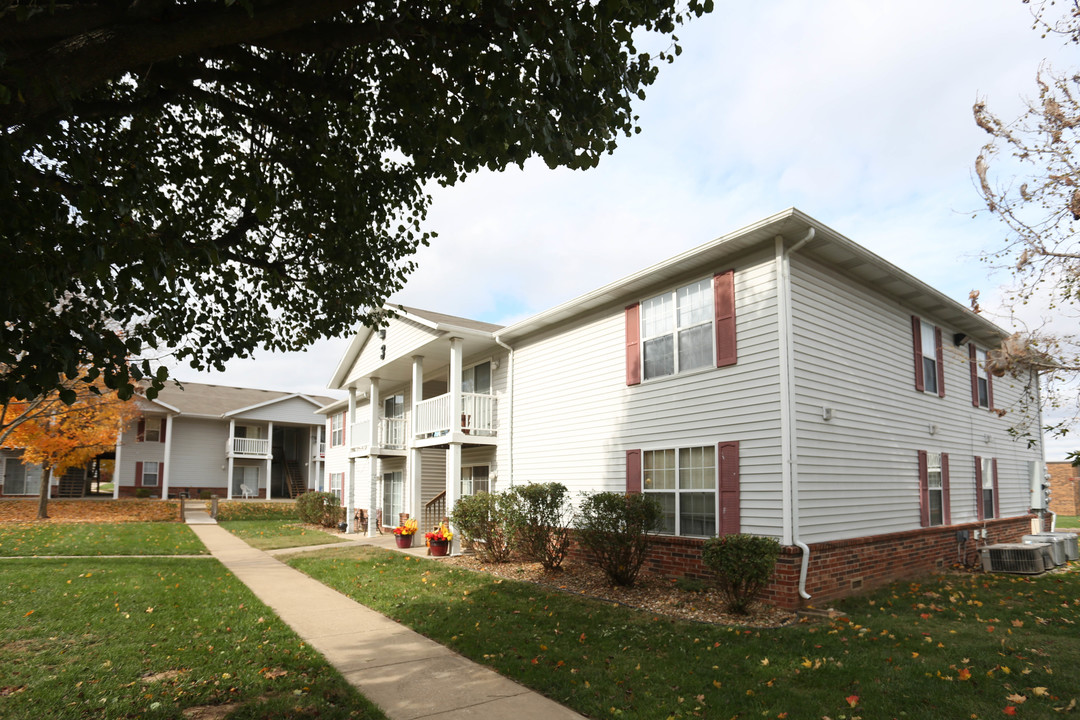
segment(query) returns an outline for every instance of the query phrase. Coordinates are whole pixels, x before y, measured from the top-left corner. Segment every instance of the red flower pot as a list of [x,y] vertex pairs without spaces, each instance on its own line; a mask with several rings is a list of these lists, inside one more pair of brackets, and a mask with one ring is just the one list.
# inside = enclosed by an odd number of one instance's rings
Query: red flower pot
[[446,556],[448,553],[449,545],[449,541],[443,541],[431,540],[429,546],[431,556]]
[[399,549],[407,549],[412,547],[414,535],[410,534],[406,535],[400,534],[395,536],[396,544]]

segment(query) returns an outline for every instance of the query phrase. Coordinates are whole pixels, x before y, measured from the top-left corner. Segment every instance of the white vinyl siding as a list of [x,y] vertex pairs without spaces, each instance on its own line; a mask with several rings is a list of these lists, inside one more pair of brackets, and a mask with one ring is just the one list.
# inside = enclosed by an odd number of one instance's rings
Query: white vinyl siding
[[[348,373],[342,387],[346,387],[355,380],[374,374],[378,375],[376,370],[393,359],[411,356],[417,348],[439,337],[439,333],[416,322],[405,318],[394,318],[389,321],[385,339],[380,338],[378,331],[372,332]],[[386,350],[384,359],[382,348],[385,344]]]
[[234,416],[238,423],[248,420],[258,421],[264,424],[268,421],[276,423],[309,425],[318,423],[320,419],[313,413],[319,405],[300,397],[293,397],[288,399],[264,405],[244,412],[240,415]]
[[774,264],[771,251],[714,269],[734,268],[739,364],[723,368],[709,368],[628,387],[625,381],[625,307],[632,298],[554,331],[515,342],[514,455],[514,483],[558,481],[566,485],[575,498],[580,491],[623,490],[626,482],[625,451],[630,448],[651,449],[715,445],[718,438],[740,442],[741,514],[742,531],[775,536],[781,535],[781,519],[778,347]]
[[[910,448],[930,447],[950,455],[951,519],[954,524],[976,520],[975,488],[973,455],[998,457],[1002,515],[1006,517],[1026,514],[1029,493],[1026,465],[1041,454],[1040,446],[1031,449],[1008,434],[1011,424],[1020,420],[1016,405],[1023,391],[1023,381],[1009,377],[994,380],[995,404],[1015,411],[1004,418],[971,407],[969,349],[951,343],[953,329],[943,326],[945,387],[966,389],[949,393],[944,401],[935,394],[912,392],[912,314],[920,313],[797,254],[792,257],[792,269],[798,493],[801,537],[808,543],[904,531],[920,527],[917,457]],[[832,410],[831,420],[823,420],[823,407]]]
[[[170,419],[167,430],[172,436],[168,473],[170,488],[225,488],[227,484],[226,445],[230,426],[226,421],[195,419],[180,416]],[[129,462],[129,447],[123,447],[122,456],[125,467]]]

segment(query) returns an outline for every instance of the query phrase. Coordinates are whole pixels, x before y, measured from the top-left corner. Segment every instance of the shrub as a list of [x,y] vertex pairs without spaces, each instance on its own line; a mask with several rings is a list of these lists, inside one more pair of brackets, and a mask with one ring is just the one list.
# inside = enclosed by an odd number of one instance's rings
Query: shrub
[[507,494],[480,492],[473,495],[460,498],[451,513],[451,522],[465,539],[474,543],[477,554],[484,562],[505,562],[509,558],[512,548],[507,528],[511,499]]
[[345,508],[341,506],[339,498],[335,494],[328,492],[308,492],[299,496],[296,502],[296,508],[299,519],[303,522],[333,529],[345,520]]
[[507,493],[509,506],[508,519],[508,529],[513,539],[514,547],[530,559],[539,561],[546,571],[553,571],[560,566],[569,549],[570,537],[569,527],[573,519],[573,513],[567,502],[567,488],[558,482],[515,486]]
[[284,502],[219,501],[217,520],[222,521],[282,520],[295,520],[299,518],[296,503]]
[[146,488],[138,488],[135,492],[135,497],[139,499],[148,499],[151,495],[151,491]]
[[740,614],[747,614],[749,606],[769,582],[782,548],[776,539],[743,534],[735,534],[707,540],[703,545],[702,560],[717,576],[717,584],[726,598],[728,611]]
[[601,569],[615,585],[630,586],[634,583],[662,520],[663,510],[656,500],[643,494],[627,494],[615,492],[601,492],[585,497],[581,503],[578,526],[578,538],[591,563]]

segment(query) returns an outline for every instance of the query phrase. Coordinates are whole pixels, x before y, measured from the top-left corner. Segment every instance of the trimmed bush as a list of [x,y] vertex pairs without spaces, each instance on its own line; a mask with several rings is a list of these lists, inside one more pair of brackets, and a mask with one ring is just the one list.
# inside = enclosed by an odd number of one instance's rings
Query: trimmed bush
[[148,499],[151,495],[151,491],[146,488],[137,488],[135,492],[135,497],[138,499]]
[[345,520],[345,508],[341,506],[341,502],[335,494],[328,492],[308,492],[299,496],[296,502],[296,510],[299,519],[303,522],[329,528],[335,528]]
[[769,582],[781,552],[781,545],[776,539],[743,534],[735,534],[707,540],[703,545],[702,560],[717,575],[717,584],[726,598],[728,611],[746,615],[749,607]]
[[451,523],[465,539],[474,543],[475,551],[481,560],[487,562],[504,562],[508,560],[512,549],[507,524],[511,501],[507,494],[479,492],[473,495],[460,498],[451,513]]
[[297,520],[299,517],[296,503],[284,502],[219,501],[217,520],[222,521],[277,520]]
[[563,484],[553,482],[515,486],[507,492],[509,500],[508,529],[513,539],[514,547],[530,559],[540,562],[546,571],[558,570],[569,549],[570,541],[569,527],[573,520],[573,512],[567,501],[567,489]]
[[601,492],[584,497],[580,505],[578,524],[578,541],[592,564],[601,569],[614,584],[624,586],[633,585],[655,536],[661,525],[663,511],[659,503],[651,497],[638,493]]

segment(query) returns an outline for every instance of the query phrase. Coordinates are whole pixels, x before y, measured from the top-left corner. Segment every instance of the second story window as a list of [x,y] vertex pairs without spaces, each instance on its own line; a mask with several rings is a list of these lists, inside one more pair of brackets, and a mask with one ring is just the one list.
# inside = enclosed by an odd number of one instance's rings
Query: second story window
[[491,380],[491,362],[487,361],[470,367],[463,370],[462,375],[462,393],[491,394],[492,389]]
[[972,386],[972,403],[974,407],[980,407],[989,409],[993,407],[993,392],[991,375],[987,369],[988,352],[973,345],[969,345],[971,382]]
[[330,425],[331,447],[336,447],[344,445],[344,413],[338,413],[331,416],[330,421]]
[[643,376],[646,380],[710,366],[714,363],[713,294],[711,279],[705,279],[644,301],[641,305],[643,361]]
[[944,362],[941,329],[913,315],[912,326],[915,356],[915,386],[918,391],[935,394],[941,397],[945,397],[944,376]]

